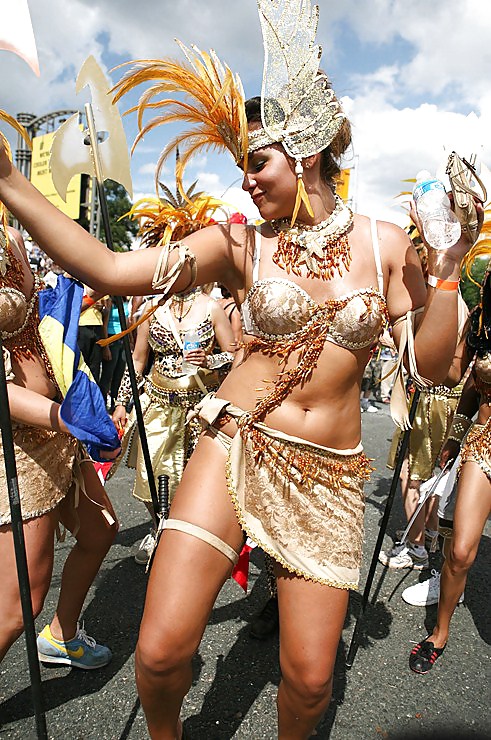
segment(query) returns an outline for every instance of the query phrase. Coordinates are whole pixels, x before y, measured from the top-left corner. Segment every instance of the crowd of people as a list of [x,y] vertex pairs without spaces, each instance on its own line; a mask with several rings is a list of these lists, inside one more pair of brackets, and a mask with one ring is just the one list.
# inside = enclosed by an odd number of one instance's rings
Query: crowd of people
[[[264,219],[261,225],[196,219],[162,218],[162,206],[144,235],[147,249],[114,254],[46,201],[14,167],[5,139],[0,143],[0,200],[2,204],[0,321],[35,614],[41,610],[51,577],[54,535],[63,524],[76,540],[66,562],[56,614],[37,639],[40,659],[92,668],[107,664],[111,652],[88,635],[78,622],[84,599],[117,530],[116,517],[82,441],[66,418],[71,394],[56,377],[40,313],[46,301],[38,278],[31,273],[20,235],[7,225],[7,208],[56,265],[87,287],[79,327],[80,348],[105,397],[95,408],[103,426],[109,409],[119,434],[103,436],[91,455],[106,460],[124,459],[136,469],[134,494],[149,507],[153,530],[141,549],[141,562],[152,561],[135,659],[137,688],[151,737],[182,738],[181,706],[192,682],[191,665],[218,593],[237,562],[246,537],[256,542],[268,558],[272,581],[271,612],[279,626],[281,680],[277,696],[279,738],[309,738],[330,702],[336,656],[351,590],[358,587],[363,542],[364,486],[372,471],[361,442],[361,412],[388,400],[395,422],[407,429],[409,385],[420,390],[420,407],[402,477],[404,506],[408,521],[415,514],[423,482],[432,475],[438,456],[449,461],[461,444],[455,507],[446,504],[439,513],[447,534],[436,627],[413,650],[408,660],[411,670],[427,674],[446,647],[451,617],[462,593],[491,504],[489,293],[489,252],[463,228],[461,238],[443,253],[428,249],[426,276],[409,235],[397,226],[355,213],[335,194],[341,159],[351,143],[351,128],[328,79],[310,57],[316,41],[311,23],[291,37],[270,5],[259,3],[265,43],[264,98],[244,99],[240,83],[213,58],[190,49],[185,68],[179,61],[141,62],[115,85],[115,101],[142,83],[152,82],[152,92],[141,99],[138,117],[159,108],[158,92],[171,90],[188,95],[186,105],[177,97],[170,114],[165,109],[139,132],[170,121],[200,122],[178,137],[184,163],[201,146],[221,145],[243,170],[243,186]],[[158,519],[148,500],[148,473],[129,409],[134,402],[117,343],[125,332],[112,313],[111,296],[154,296],[141,307],[132,359],[140,390],[154,477],[168,476],[172,498],[169,515]],[[0,659],[23,630],[6,485],[2,470],[0,481],[0,550],[6,573],[0,584]],[[423,505],[404,539],[380,555],[383,565],[426,569],[438,533],[434,505]],[[464,323],[459,313],[459,280],[480,288],[468,301],[470,315]],[[473,397],[454,391],[472,363]],[[206,285],[223,286],[224,306],[208,296]],[[292,64],[278,65],[277,39]],[[482,223],[482,203],[471,197],[475,217]],[[385,387],[383,367],[394,372]],[[304,76],[295,74],[304,58]],[[105,375],[102,362],[112,363]]]

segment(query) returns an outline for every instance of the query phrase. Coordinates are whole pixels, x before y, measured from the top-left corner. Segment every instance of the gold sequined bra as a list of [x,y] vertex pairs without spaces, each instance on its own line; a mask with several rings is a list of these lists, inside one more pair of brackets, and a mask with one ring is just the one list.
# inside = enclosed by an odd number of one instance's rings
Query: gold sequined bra
[[253,262],[253,283],[241,307],[242,324],[245,333],[266,341],[277,341],[292,339],[300,332],[319,324],[324,318],[328,325],[328,329],[324,339],[350,350],[357,350],[372,345],[377,341],[387,317],[386,303],[383,293],[383,276],[376,230],[376,222],[372,219],[372,238],[379,290],[369,287],[356,290],[335,299],[330,299],[324,304],[317,304],[304,289],[288,279],[279,277],[258,279],[260,255],[260,232],[256,230],[256,247]]

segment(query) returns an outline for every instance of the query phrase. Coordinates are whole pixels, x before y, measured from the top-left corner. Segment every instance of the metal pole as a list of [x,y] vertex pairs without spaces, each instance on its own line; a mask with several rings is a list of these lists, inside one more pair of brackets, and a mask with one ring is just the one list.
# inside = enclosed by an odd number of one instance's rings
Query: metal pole
[[409,421],[410,427],[404,431],[393,474],[389,493],[387,498],[378,536],[372,558],[362,599],[362,603],[353,633],[346,661],[346,668],[351,669],[358,649],[362,623],[369,598],[379,556],[382,546],[387,527],[402,466],[408,446],[411,432],[411,428],[415,415],[420,394],[420,390],[416,389],[413,396],[409,412]]
[[5,369],[3,359],[3,345],[0,337],[0,423],[4,457],[7,486],[11,513],[11,522],[20,594],[31,684],[32,699],[34,707],[37,735],[40,740],[48,739],[40,671],[37,650],[35,626],[33,617],[31,595],[22,519],[21,507],[9,406]]
[[[155,517],[158,522],[159,508],[159,503],[146,434],[132,354],[128,334],[122,337],[124,350],[129,374],[140,440]],[[90,139],[99,200],[99,206],[105,231],[107,247],[114,252],[114,247],[110,225],[109,213],[104,188],[104,180],[99,159],[97,133],[91,104],[87,103],[85,107]],[[122,331],[126,330],[127,326],[123,303],[121,296],[115,296]]]

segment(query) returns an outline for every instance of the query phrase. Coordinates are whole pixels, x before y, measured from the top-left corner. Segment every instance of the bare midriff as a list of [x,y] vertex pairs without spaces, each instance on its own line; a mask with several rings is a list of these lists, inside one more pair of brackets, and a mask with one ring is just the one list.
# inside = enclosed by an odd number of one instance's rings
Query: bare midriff
[[[369,348],[353,352],[330,342],[326,342],[310,380],[302,386],[295,386],[285,400],[262,420],[267,425],[274,429],[319,445],[336,449],[353,449],[359,444],[361,435],[360,386],[364,369],[369,357]],[[298,353],[292,353],[286,365],[279,366],[278,358],[265,356],[258,351],[232,369],[216,394],[246,411],[253,410],[257,399],[266,395],[279,371],[295,366]],[[232,421],[219,428],[232,437],[236,430],[236,423]]]

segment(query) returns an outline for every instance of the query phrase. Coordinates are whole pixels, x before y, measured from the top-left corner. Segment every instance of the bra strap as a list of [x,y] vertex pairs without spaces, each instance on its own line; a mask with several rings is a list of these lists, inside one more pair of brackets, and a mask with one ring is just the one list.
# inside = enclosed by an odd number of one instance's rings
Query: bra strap
[[383,295],[384,293],[384,279],[380,251],[378,235],[377,230],[377,224],[376,219],[372,218],[370,220],[371,228],[372,244],[374,256],[377,272],[377,280],[379,292]]
[[261,225],[255,227],[255,246],[253,260],[252,280],[253,284],[257,282],[259,278],[259,270],[261,253],[262,239],[262,232]]

